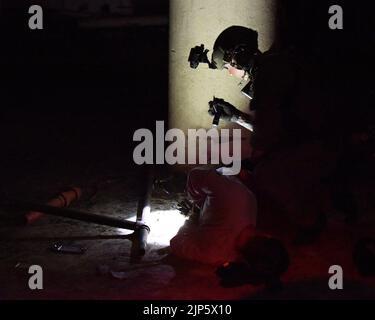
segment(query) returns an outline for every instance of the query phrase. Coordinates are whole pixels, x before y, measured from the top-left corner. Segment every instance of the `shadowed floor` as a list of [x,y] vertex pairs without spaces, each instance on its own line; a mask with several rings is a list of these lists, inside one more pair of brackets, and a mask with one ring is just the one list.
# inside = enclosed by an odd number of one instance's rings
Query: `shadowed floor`
[[[0,299],[269,299],[346,299],[375,298],[375,279],[362,278],[355,269],[352,260],[353,244],[358,235],[371,234],[370,222],[360,223],[355,227],[346,225],[337,218],[330,220],[328,227],[315,244],[307,246],[294,246],[287,242],[291,258],[290,268],[283,278],[284,289],[277,292],[266,291],[262,286],[245,285],[235,288],[221,288],[212,267],[193,263],[182,262],[158,253],[158,249],[165,247],[165,239],[160,241],[166,221],[182,221],[175,218],[181,216],[176,209],[178,197],[171,197],[155,191],[151,204],[153,217],[151,226],[150,242],[146,255],[139,261],[132,261],[129,256],[131,245],[130,241],[123,239],[127,231],[55,217],[44,216],[32,226],[20,226],[15,224],[15,215],[1,211],[2,224],[0,230]],[[102,183],[95,197],[78,202],[73,208],[127,219],[135,216],[140,182],[137,168],[124,168],[120,179],[113,179],[106,184]],[[33,195],[39,200],[52,193],[48,190],[58,190],[58,184],[47,177],[52,173],[47,170],[42,174],[29,174],[18,186],[20,194],[27,194],[31,199]],[[342,265],[344,272],[344,290],[331,291],[328,287],[328,268],[334,264]],[[44,289],[39,291],[28,290],[28,267],[34,264],[42,266],[44,274]],[[68,244],[77,244],[87,249],[83,255],[58,254],[49,250],[50,245],[58,241]],[[98,176],[92,175],[92,181],[103,181],[116,166],[112,159],[110,169],[103,170]],[[61,183],[71,181],[82,183],[73,169],[74,175],[66,173]],[[113,274],[99,271],[104,267],[117,272]],[[26,186],[35,185],[35,189],[25,192]],[[170,229],[177,231],[177,227],[169,224]],[[56,175],[64,171],[56,171],[57,165],[53,171]],[[104,168],[110,168],[102,162]],[[100,173],[99,166],[95,172]]]

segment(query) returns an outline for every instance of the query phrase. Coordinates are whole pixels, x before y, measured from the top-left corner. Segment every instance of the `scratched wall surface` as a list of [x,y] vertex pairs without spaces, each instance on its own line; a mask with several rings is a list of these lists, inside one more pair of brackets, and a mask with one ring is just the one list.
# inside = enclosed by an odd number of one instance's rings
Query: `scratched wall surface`
[[169,99],[170,109],[169,113],[170,127],[186,130],[190,128],[209,128],[213,119],[207,114],[208,102],[214,96],[223,98],[243,110],[247,109],[249,100],[240,93],[243,86],[239,86],[240,80],[235,78],[230,78],[225,71],[209,70],[207,65],[201,65],[195,70],[191,69],[187,60],[191,48],[197,45],[203,44],[210,50],[209,59],[211,56],[212,48],[216,38],[223,30],[232,25],[240,25],[249,27],[259,31],[259,46],[262,51],[269,49],[274,40],[274,28],[276,4],[276,0],[254,0],[250,1],[240,0],[236,1],[228,0],[207,0],[203,2],[196,0],[170,0],[170,42],[169,55],[170,81],[169,86],[170,90]]

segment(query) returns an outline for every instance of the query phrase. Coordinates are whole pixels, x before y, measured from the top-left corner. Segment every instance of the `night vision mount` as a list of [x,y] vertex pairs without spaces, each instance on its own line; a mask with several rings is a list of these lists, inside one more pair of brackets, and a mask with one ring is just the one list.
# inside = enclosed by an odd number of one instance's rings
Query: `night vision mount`
[[210,51],[207,49],[205,49],[203,44],[199,45],[201,46],[196,46],[190,50],[188,61],[190,63],[190,67],[194,69],[196,69],[200,63],[207,63],[210,69],[216,69],[215,65],[211,62],[209,60],[206,54]]

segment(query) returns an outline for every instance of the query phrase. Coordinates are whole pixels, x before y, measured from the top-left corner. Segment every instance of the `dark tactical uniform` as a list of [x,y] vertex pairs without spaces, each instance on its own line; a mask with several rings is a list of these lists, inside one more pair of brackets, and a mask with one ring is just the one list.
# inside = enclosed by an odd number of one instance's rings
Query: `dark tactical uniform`
[[313,64],[303,61],[295,55],[290,53],[282,53],[278,54],[264,53],[257,58],[254,70],[254,80],[253,84],[254,98],[251,102],[250,109],[255,111],[254,130],[251,141],[254,151],[261,151],[263,155],[256,165],[254,172],[254,178],[257,192],[277,204],[280,209],[285,212],[292,223],[301,226],[308,226],[313,224],[317,216],[324,210],[325,188],[321,181],[332,171],[335,154],[324,145],[325,136],[324,121],[324,100],[321,94],[320,81]]
[[[249,73],[252,80],[250,94],[253,98],[250,104],[250,110],[254,111],[253,132],[251,137],[252,155],[252,162],[256,164],[253,172],[254,176],[254,187],[258,198],[265,198],[268,202],[273,203],[280,212],[284,212],[292,224],[309,226],[314,223],[315,219],[324,211],[325,186],[322,182],[332,170],[335,160],[335,154],[326,142],[328,134],[325,130],[332,125],[326,117],[326,99],[322,97],[322,83],[325,75],[320,75],[318,69],[314,63],[299,55],[291,50],[277,53],[270,52],[262,53],[258,50],[258,35],[256,31],[240,26],[232,26],[223,31],[215,42],[212,57],[212,63],[215,68],[222,69],[226,63]],[[260,226],[264,214],[259,214],[259,221]]]

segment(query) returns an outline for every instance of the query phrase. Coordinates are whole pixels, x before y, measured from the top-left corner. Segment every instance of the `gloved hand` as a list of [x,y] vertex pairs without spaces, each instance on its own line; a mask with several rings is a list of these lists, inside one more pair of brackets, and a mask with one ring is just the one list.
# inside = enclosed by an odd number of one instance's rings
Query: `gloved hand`
[[224,120],[229,122],[234,120],[239,117],[240,113],[241,112],[237,109],[231,104],[227,102],[223,99],[218,98],[214,98],[214,100],[210,101],[209,104],[209,108],[208,112],[210,116],[215,116],[217,112],[221,112],[221,116],[220,119]]

